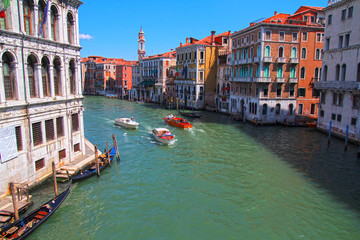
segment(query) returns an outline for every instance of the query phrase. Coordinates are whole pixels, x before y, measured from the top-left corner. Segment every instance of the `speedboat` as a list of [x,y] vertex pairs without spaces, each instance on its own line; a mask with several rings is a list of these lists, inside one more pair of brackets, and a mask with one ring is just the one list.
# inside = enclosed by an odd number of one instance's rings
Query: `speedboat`
[[136,129],[138,128],[139,123],[135,121],[133,120],[135,119],[129,118],[117,118],[119,119],[115,119],[115,124],[125,128]]
[[159,142],[165,144],[171,144],[173,143],[175,139],[174,135],[172,135],[168,129],[164,128],[156,128],[152,130],[152,133],[155,139]]
[[164,118],[165,122],[171,125],[181,128],[185,129],[190,128],[194,127],[193,126],[192,124],[185,119],[183,118],[173,117],[169,117],[169,116]]

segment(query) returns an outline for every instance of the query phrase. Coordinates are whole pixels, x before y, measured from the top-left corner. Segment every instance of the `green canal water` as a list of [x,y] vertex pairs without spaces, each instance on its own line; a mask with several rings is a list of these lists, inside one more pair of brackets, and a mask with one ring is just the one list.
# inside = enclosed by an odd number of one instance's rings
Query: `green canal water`
[[[258,127],[233,121],[228,116],[211,113],[203,113],[203,118],[192,121],[194,126],[193,130],[184,130],[166,125],[161,118],[170,113],[176,114],[176,111],[164,109],[154,104],[142,104],[100,97],[86,97],[84,101],[85,112],[84,117],[86,137],[101,149],[105,149],[106,141],[112,142],[111,134],[115,134],[119,143],[121,162],[114,164],[103,172],[100,178],[95,177],[73,185],[71,194],[54,215],[28,239],[125,239],[129,240],[142,239],[287,239],[360,239],[360,166],[356,157],[357,147],[351,146],[344,154],[344,143],[333,138],[329,149],[327,145],[327,136],[312,129],[269,126]],[[154,127],[168,127],[176,136],[177,140],[173,146],[163,146],[154,141],[150,133]],[[128,130],[113,125],[114,119],[121,117],[134,117],[140,124],[139,130]],[[35,191],[33,195],[38,204],[50,198],[53,190],[50,184],[45,189]],[[63,190],[67,185],[60,185]]]

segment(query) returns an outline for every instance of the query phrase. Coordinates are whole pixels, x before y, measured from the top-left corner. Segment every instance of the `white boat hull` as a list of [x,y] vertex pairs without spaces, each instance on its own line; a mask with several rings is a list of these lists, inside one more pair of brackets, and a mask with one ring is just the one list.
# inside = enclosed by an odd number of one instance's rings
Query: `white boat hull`
[[120,118],[115,120],[115,124],[122,127],[132,129],[137,129],[139,124],[139,123],[136,122],[131,120],[132,119]]
[[175,140],[175,138],[170,140],[167,140],[159,137],[154,133],[152,133],[152,134],[155,139],[156,140],[161,143],[168,145],[173,143]]

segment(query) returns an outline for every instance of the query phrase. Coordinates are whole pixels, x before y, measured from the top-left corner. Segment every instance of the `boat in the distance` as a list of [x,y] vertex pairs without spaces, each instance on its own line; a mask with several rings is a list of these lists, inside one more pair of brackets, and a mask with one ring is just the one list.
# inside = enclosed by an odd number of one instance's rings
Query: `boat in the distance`
[[185,129],[194,127],[193,126],[193,125],[185,119],[184,118],[180,118],[173,116],[169,116],[164,118],[164,121],[169,124],[177,127]]
[[164,128],[156,128],[152,130],[152,133],[155,139],[159,142],[165,144],[172,144],[175,140],[174,134],[173,136],[168,129]]
[[[87,169],[83,170],[82,170],[76,175],[72,177],[72,182],[78,182],[86,179],[92,176],[97,174],[96,162],[92,162]],[[107,157],[107,153],[104,153],[99,156],[99,170],[100,172],[110,165],[116,154],[116,150],[114,146],[113,148],[109,150],[109,161],[108,163]]]
[[200,114],[196,113],[193,111],[191,112],[179,111],[180,114],[186,117],[195,118],[200,118],[201,116]]
[[64,192],[52,199],[33,211],[25,217],[16,221],[15,222],[4,227],[0,231],[0,239],[15,239],[17,240],[24,239],[28,236],[34,231],[54,213],[65,199],[68,195],[70,191],[70,186]]
[[127,128],[133,129],[137,129],[139,125],[138,121],[137,123],[133,118],[118,118],[116,119],[115,120],[115,124],[122,127]]

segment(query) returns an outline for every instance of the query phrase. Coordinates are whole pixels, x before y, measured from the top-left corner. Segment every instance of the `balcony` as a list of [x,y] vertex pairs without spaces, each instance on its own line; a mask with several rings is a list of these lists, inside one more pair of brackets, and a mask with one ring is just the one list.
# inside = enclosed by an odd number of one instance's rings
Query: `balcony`
[[288,82],[291,83],[298,83],[298,78],[294,78],[290,77]]
[[260,62],[260,58],[258,57],[254,57],[253,60],[253,62]]
[[345,90],[349,91],[354,90],[360,91],[360,82],[351,81],[353,82],[347,81],[318,81],[314,83],[314,85],[316,89],[335,90]]
[[278,77],[274,80],[278,83],[285,83],[285,78],[283,77]]
[[290,58],[290,61],[288,61],[292,64],[298,64],[299,62],[299,58]]
[[255,77],[254,79],[253,77],[253,82],[262,83],[271,83],[271,78],[269,77]]
[[286,58],[284,57],[278,57],[276,60],[277,63],[285,63],[286,62]]
[[247,59],[240,59],[239,62],[239,64],[246,64],[247,63]]
[[252,77],[231,77],[230,80],[230,82],[250,82],[252,81]]
[[273,62],[272,59],[272,57],[264,57],[263,60],[263,62],[268,62],[269,63]]

